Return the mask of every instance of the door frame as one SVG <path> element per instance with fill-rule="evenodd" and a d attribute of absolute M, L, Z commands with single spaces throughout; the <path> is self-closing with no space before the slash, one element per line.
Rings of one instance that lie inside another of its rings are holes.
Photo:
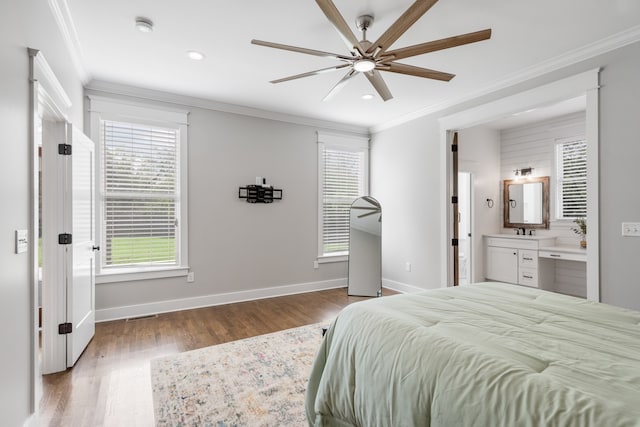
<path fill-rule="evenodd" d="M 38 49 L 27 48 L 29 60 L 29 77 L 30 85 L 29 106 L 30 110 L 29 119 L 29 148 L 31 157 L 29 170 L 30 182 L 30 210 L 29 231 L 30 271 L 32 320 L 30 386 L 30 406 L 31 412 L 37 415 L 39 411 L 39 402 L 42 394 L 41 381 L 41 366 L 39 352 L 38 307 L 39 293 L 38 238 L 39 210 L 39 182 L 38 178 L 39 164 L 38 147 L 41 142 L 41 133 L 37 130 L 42 123 L 43 115 L 55 121 L 66 122 L 72 103 L 44 56 Z M 42 299 L 42 306 L 53 306 L 52 302 Z M 43 315 L 42 326 L 44 331 L 46 319 Z M 46 358 L 43 352 L 43 361 Z"/>
<path fill-rule="evenodd" d="M 588 251 L 587 256 L 587 300 L 600 301 L 600 255 L 599 232 L 599 110 L 598 102 L 599 96 L 599 67 L 588 71 L 475 107 L 439 119 L 441 138 L 440 148 L 441 158 L 441 200 L 446 201 L 441 208 L 441 246 L 445 259 L 441 267 L 441 276 L 448 287 L 452 282 L 452 249 L 450 245 L 452 230 L 449 218 L 451 218 L 450 185 L 452 181 L 451 152 L 448 148 L 453 132 L 487 123 L 503 117 L 538 107 L 550 105 L 586 94 L 586 125 L 585 134 L 587 141 L 587 223 L 589 231 L 587 238 Z"/>

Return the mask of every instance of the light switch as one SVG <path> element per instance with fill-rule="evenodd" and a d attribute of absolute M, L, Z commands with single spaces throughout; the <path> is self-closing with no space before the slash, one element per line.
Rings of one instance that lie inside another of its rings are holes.
<path fill-rule="evenodd" d="M 28 230 L 15 230 L 15 254 L 23 253 L 28 251 Z"/>

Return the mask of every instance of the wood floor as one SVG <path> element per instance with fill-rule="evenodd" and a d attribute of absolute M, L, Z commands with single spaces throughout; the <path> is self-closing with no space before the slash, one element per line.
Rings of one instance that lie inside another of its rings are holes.
<path fill-rule="evenodd" d="M 96 324 L 96 334 L 74 368 L 62 373 L 43 376 L 43 395 L 40 405 L 40 426 L 154 426 L 150 378 L 149 361 L 154 358 L 299 326 L 333 319 L 344 306 L 367 298 L 347 296 L 345 288 L 163 314 L 150 318 L 107 322 Z M 385 289 L 384 295 L 396 293 Z"/>

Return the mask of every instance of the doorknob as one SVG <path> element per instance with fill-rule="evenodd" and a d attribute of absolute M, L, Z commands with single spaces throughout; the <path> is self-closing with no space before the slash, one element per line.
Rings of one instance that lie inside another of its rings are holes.
<path fill-rule="evenodd" d="M 100 246 L 93 246 L 92 249 L 94 251 L 98 251 L 100 250 Z"/>

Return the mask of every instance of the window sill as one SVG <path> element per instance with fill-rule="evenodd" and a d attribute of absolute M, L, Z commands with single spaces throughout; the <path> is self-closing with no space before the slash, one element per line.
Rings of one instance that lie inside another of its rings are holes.
<path fill-rule="evenodd" d="M 168 267 L 166 268 L 142 269 L 115 269 L 96 275 L 95 282 L 96 284 L 120 282 L 154 279 L 163 278 L 188 276 L 189 267 Z"/>
<path fill-rule="evenodd" d="M 344 262 L 348 261 L 349 256 L 347 255 L 332 255 L 328 256 L 319 256 L 316 261 L 320 264 L 327 263 L 340 262 Z"/>

